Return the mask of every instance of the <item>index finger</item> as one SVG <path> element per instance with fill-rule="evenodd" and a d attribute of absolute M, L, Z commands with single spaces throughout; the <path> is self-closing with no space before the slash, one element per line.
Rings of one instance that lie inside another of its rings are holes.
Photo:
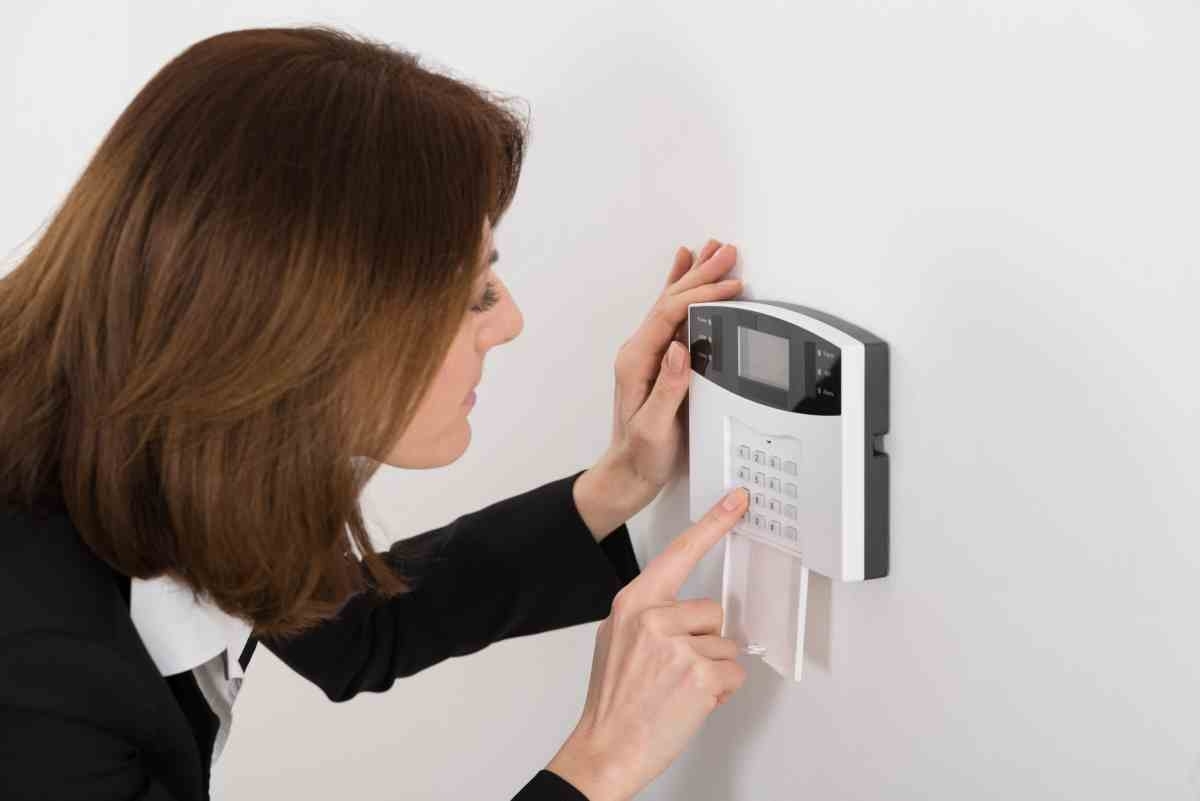
<path fill-rule="evenodd" d="M 743 486 L 734 488 L 713 506 L 700 520 L 677 536 L 667 547 L 644 568 L 637 581 L 647 594 L 646 601 L 659 601 L 674 600 L 688 576 L 711 547 L 733 528 L 742 516 L 748 504 L 748 494 Z M 737 501 L 733 509 L 725 509 L 722 502 L 731 497 Z"/>

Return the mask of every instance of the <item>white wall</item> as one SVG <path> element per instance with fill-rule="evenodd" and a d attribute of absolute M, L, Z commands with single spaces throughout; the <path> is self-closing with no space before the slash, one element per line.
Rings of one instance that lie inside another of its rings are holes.
<path fill-rule="evenodd" d="M 385 469 L 367 498 L 388 538 L 406 536 L 588 465 L 609 434 L 613 355 L 650 307 L 680 243 L 698 248 L 709 235 L 738 244 L 747 299 L 781 299 L 815 306 L 867 327 L 891 343 L 892 576 L 862 585 L 814 582 L 806 679 L 793 685 L 748 656 L 749 680 L 642 798 L 702 800 L 1200 797 L 1200 582 L 1196 314 L 1200 290 L 1200 115 L 1197 111 L 1200 13 L 1192 2 L 997 0 L 987 3 L 460 3 L 230 3 L 189 11 L 148 2 L 10 7 L 0 28 L 3 177 L 0 240 L 7 251 L 31 233 L 66 190 L 115 116 L 159 66 L 193 41 L 222 29 L 318 21 L 344 25 L 417 51 L 464 76 L 532 102 L 534 137 L 516 205 L 497 232 L 501 271 L 527 319 L 522 337 L 488 357 L 469 451 L 453 466 L 428 472 Z M 388 692 L 334 705 L 261 648 L 247 679 L 219 787 L 227 798 L 507 798 L 551 757 L 578 717 L 586 688 L 595 623 L 495 645 L 399 682 Z M 643 565 L 688 524 L 685 476 L 630 524 Z M 682 596 L 720 596 L 720 547 L 694 573 Z M 544 375 L 531 405 L 526 385 Z"/>

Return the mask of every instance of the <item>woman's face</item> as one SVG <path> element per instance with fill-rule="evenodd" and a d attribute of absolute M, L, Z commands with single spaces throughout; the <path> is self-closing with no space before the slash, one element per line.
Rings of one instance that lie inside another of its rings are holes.
<path fill-rule="evenodd" d="M 429 390 L 417 409 L 414 419 L 384 460 L 387 465 L 417 469 L 443 466 L 454 461 L 465 451 L 470 439 L 467 398 L 483 376 L 483 358 L 491 348 L 514 339 L 523 329 L 523 316 L 492 267 L 487 267 L 477 281 L 471 303 L 476 308 L 468 312 Z M 488 246 L 484 249 L 490 262 L 495 251 L 490 222 L 484 219 L 484 233 Z M 496 302 L 482 300 L 488 283 L 492 284 L 491 294 Z"/>

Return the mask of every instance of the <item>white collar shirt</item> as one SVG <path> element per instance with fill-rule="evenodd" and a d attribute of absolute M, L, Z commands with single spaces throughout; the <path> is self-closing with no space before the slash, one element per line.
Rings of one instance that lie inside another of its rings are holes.
<path fill-rule="evenodd" d="M 130 611 L 133 624 L 161 675 L 165 677 L 191 670 L 202 693 L 219 722 L 213 748 L 210 770 L 214 772 L 232 725 L 232 708 L 244 677 L 239 658 L 253 627 L 242 619 L 227 614 L 206 598 L 195 599 L 190 588 L 178 579 L 165 575 L 147 580 L 131 578 Z"/>

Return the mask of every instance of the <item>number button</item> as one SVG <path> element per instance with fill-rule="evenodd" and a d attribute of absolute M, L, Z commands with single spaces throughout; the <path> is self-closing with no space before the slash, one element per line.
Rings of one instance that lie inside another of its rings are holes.
<path fill-rule="evenodd" d="M 754 473 L 752 481 L 757 486 L 763 486 L 765 483 L 765 478 L 764 474 L 760 472 Z"/>
<path fill-rule="evenodd" d="M 770 467 L 775 470 L 780 470 L 780 460 L 777 455 L 771 454 L 768 461 Z"/>
<path fill-rule="evenodd" d="M 779 535 L 779 523 L 773 519 L 768 521 L 767 527 L 770 534 L 775 535 Z"/>
<path fill-rule="evenodd" d="M 766 456 L 764 452 L 759 450 L 755 450 L 753 454 L 753 462 L 756 464 L 764 464 L 766 460 Z"/>
<path fill-rule="evenodd" d="M 773 491 L 777 493 L 780 491 L 780 480 L 775 477 L 768 477 L 768 488 Z"/>
<path fill-rule="evenodd" d="M 738 456 L 743 459 L 750 459 L 750 451 L 749 447 L 745 445 L 741 445 L 738 449 Z"/>
<path fill-rule="evenodd" d="M 779 514 L 781 506 L 780 502 L 774 498 L 770 498 L 768 501 L 768 508 L 771 513 Z"/>
<path fill-rule="evenodd" d="M 751 479 L 751 473 L 749 468 L 743 465 L 738 467 L 737 475 L 738 479 L 742 481 L 749 482 Z"/>

